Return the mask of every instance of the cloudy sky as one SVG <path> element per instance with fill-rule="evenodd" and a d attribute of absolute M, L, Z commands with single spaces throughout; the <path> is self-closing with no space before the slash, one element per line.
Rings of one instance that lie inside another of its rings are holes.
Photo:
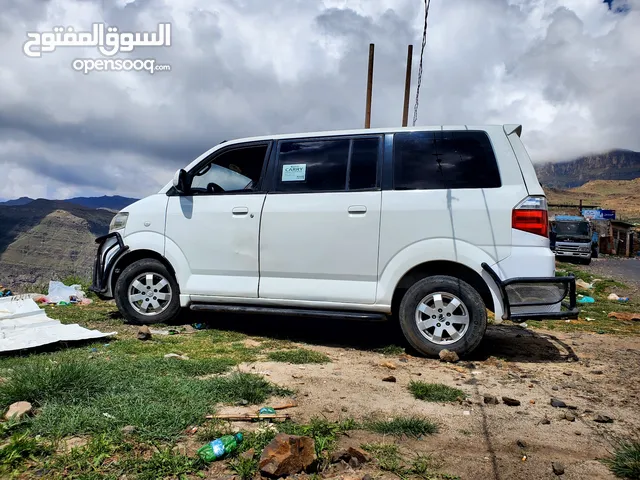
<path fill-rule="evenodd" d="M 414 43 L 414 94 L 423 22 L 423 0 L 0 0 L 0 163 L 1 169 L 0 199 L 22 196 L 57 198 L 81 195 L 147 196 L 169 181 L 174 171 L 222 140 L 245 136 L 362 127 L 365 107 L 365 86 L 369 42 L 376 44 L 372 127 L 398 126 L 401 122 L 406 45 Z M 446 124 L 523 123 L 523 139 L 534 161 L 555 161 L 612 148 L 640 149 L 640 0 L 432 0 L 418 124 Z M 33 59 L 22 53 L 28 32 L 50 32 L 56 26 L 73 27 L 77 31 L 89 31 L 93 22 L 104 22 L 123 31 L 155 31 L 159 22 L 172 23 L 171 47 L 141 47 L 117 58 L 154 58 L 158 64 L 170 64 L 171 72 L 76 72 L 71 65 L 76 58 L 105 58 L 93 47 L 62 47 Z"/>

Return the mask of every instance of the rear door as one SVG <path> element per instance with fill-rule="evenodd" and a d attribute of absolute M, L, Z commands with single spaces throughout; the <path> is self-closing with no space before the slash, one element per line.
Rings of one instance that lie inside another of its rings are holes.
<path fill-rule="evenodd" d="M 260 298 L 326 302 L 373 304 L 376 296 L 381 194 L 379 180 L 382 137 L 378 135 L 352 136 L 278 141 L 271 188 L 266 199 L 262 215 L 260 239 Z"/>
<path fill-rule="evenodd" d="M 496 262 L 510 255 L 512 242 L 511 219 L 513 207 L 527 195 L 513 153 L 501 127 L 497 127 L 499 136 L 490 135 L 488 130 L 462 127 L 445 127 L 439 130 L 395 133 L 393 137 L 393 167 L 391 189 L 383 191 L 383 211 L 381 222 L 380 270 L 405 247 L 424 240 L 436 240 L 449 260 L 462 262 L 459 253 L 461 245 L 470 244 L 483 250 Z M 497 156 L 510 153 L 512 168 L 500 169 Z"/>

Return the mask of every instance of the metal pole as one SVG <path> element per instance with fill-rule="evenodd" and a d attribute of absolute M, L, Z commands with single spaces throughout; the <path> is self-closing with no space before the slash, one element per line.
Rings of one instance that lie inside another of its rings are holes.
<path fill-rule="evenodd" d="M 412 57 L 413 53 L 413 45 L 408 45 L 407 58 L 407 62 L 405 83 L 404 106 L 403 113 L 402 126 L 406 127 L 408 124 L 409 104 L 409 100 L 411 85 Z"/>
<path fill-rule="evenodd" d="M 371 110 L 372 92 L 373 78 L 374 56 L 374 45 L 372 42 L 369 47 L 369 58 L 368 69 L 367 90 L 366 105 L 365 122 L 365 127 L 366 129 L 370 128 L 371 118 Z"/>

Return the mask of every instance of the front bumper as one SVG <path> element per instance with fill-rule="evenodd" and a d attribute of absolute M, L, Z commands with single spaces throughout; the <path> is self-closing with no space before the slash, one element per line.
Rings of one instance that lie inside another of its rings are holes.
<path fill-rule="evenodd" d="M 483 262 L 482 267 L 491 277 L 499 288 L 504 308 L 503 320 L 511 320 L 519 323 L 528 320 L 561 319 L 574 319 L 578 317 L 579 313 L 577 306 L 575 277 L 572 275 L 564 277 L 526 277 L 501 280 L 494 270 L 487 264 Z M 549 308 L 552 311 L 541 311 Z M 563 301 L 568 297 L 568 302 Z"/>
<path fill-rule="evenodd" d="M 109 279 L 114 265 L 118 260 L 129 248 L 124 243 L 121 236 L 118 232 L 112 232 L 95 240 L 98 245 L 98 247 L 94 264 L 92 284 L 89 289 L 94 292 L 101 298 L 108 298 L 110 291 Z"/>

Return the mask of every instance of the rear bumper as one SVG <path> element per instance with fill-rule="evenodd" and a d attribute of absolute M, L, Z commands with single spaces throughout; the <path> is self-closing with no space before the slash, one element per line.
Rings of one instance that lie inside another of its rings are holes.
<path fill-rule="evenodd" d="M 527 320 L 562 319 L 577 318 L 579 313 L 577 306 L 575 277 L 571 275 L 566 277 L 526 277 L 501 280 L 495 271 L 487 264 L 483 262 L 482 267 L 491 277 L 499 288 L 504 309 L 503 320 L 509 320 L 520 322 Z"/>
<path fill-rule="evenodd" d="M 94 292 L 101 298 L 111 298 L 112 294 L 109 281 L 113 267 L 118 260 L 129 248 L 124 243 L 121 236 L 118 232 L 113 232 L 109 234 L 96 239 L 98 247 L 94 264 L 92 284 L 89 289 Z"/>

